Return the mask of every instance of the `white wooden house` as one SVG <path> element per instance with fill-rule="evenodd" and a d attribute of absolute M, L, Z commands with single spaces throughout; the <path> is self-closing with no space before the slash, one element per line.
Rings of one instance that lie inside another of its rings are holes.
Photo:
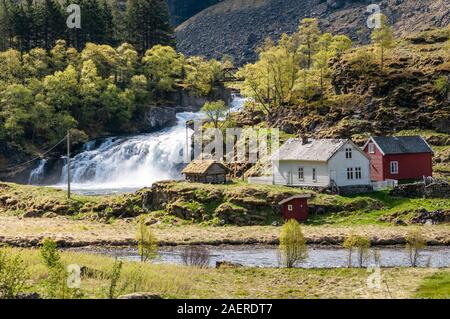
<path fill-rule="evenodd" d="M 323 188 L 336 186 L 340 188 L 348 187 L 363 186 L 371 187 L 370 170 L 370 159 L 362 150 L 349 139 L 290 139 L 272 156 L 273 174 L 273 184 L 293 186 L 314 187 Z"/>

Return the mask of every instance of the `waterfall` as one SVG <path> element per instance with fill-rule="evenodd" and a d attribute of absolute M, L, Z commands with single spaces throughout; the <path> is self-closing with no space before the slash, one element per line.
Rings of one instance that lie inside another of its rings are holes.
<path fill-rule="evenodd" d="M 151 185 L 156 181 L 181 178 L 181 168 L 184 161 L 183 151 L 192 134 L 192 130 L 186 130 L 186 121 L 203 118 L 202 112 L 184 112 L 177 114 L 177 124 L 173 126 L 154 133 L 142 134 L 129 137 L 111 137 L 106 139 L 99 145 L 93 140 L 85 144 L 81 152 L 72 158 L 70 167 L 71 175 L 72 189 L 82 193 L 92 194 L 116 192 L 134 190 Z M 35 184 L 42 179 L 45 172 L 43 171 L 45 163 L 41 163 L 30 176 L 30 183 Z M 240 110 L 245 100 L 240 97 L 234 96 L 229 111 L 235 112 Z M 65 162 L 61 172 L 61 179 L 56 187 L 64 187 L 67 182 L 67 163 Z"/>
<path fill-rule="evenodd" d="M 28 183 L 31 184 L 39 184 L 42 179 L 44 178 L 45 174 L 45 166 L 47 162 L 47 160 L 45 159 L 41 159 L 38 163 L 37 167 L 32 170 L 30 174 Z"/>

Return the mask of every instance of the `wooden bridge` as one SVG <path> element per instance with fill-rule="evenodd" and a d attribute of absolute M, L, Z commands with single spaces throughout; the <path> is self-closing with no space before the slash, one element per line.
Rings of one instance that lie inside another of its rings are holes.
<path fill-rule="evenodd" d="M 215 82 L 220 83 L 240 82 L 244 81 L 244 79 L 242 78 L 237 77 L 236 74 L 239 69 L 236 67 L 230 67 L 228 68 L 224 68 L 223 71 L 221 79 L 220 79 Z"/>

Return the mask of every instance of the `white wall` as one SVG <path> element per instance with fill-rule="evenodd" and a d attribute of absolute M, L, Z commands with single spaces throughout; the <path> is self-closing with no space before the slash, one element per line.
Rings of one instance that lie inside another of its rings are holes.
<path fill-rule="evenodd" d="M 371 185 L 370 170 L 370 160 L 366 157 L 351 143 L 347 143 L 337 152 L 333 156 L 328 162 L 329 166 L 330 174 L 334 171 L 336 172 L 336 178 L 335 180 L 338 186 L 365 185 Z M 357 179 L 349 180 L 347 177 L 347 167 L 357 168 L 355 167 L 361 167 L 362 173 L 362 179 Z M 348 148 L 352 148 L 352 159 L 347 159 L 345 149 Z"/>
<path fill-rule="evenodd" d="M 284 185 L 301 186 L 311 186 L 324 187 L 328 186 L 330 181 L 328 173 L 328 166 L 326 162 L 295 161 L 278 161 L 280 162 L 273 161 L 274 177 L 274 184 Z M 304 181 L 299 180 L 299 176 L 298 171 L 299 167 L 304 167 Z M 316 167 L 317 177 L 317 181 L 313 181 L 312 176 L 312 169 Z M 292 173 L 292 181 L 288 181 L 289 172 Z"/>

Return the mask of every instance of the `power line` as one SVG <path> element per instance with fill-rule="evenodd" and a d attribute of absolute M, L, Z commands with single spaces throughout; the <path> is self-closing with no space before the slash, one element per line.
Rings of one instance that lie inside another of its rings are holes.
<path fill-rule="evenodd" d="M 46 151 L 39 156 L 25 162 L 12 166 L 2 169 L 0 169 L 1 172 L 6 172 L 20 167 L 25 166 L 37 160 L 41 160 L 43 156 L 44 156 L 49 153 L 66 140 L 67 136 L 66 134 L 57 144 L 56 144 Z"/>

